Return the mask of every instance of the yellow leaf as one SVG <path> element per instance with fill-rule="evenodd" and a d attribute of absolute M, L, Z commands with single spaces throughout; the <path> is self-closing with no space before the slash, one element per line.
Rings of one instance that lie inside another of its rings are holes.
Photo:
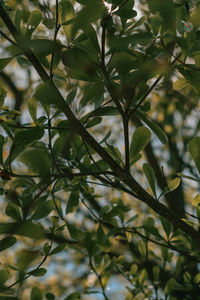
<path fill-rule="evenodd" d="M 197 207 L 200 202 L 200 194 L 197 194 L 192 200 L 192 205 L 196 207 Z"/>

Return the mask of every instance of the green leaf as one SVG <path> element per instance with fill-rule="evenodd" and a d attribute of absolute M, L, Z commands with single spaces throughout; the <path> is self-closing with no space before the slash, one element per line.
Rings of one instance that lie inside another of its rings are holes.
<path fill-rule="evenodd" d="M 165 286 L 164 291 L 165 295 L 169 295 L 176 285 L 176 280 L 174 278 L 170 278 Z"/>
<path fill-rule="evenodd" d="M 7 66 L 12 59 L 14 57 L 9 57 L 7 58 L 1 58 L 0 61 L 0 72 Z"/>
<path fill-rule="evenodd" d="M 152 190 L 156 198 L 156 194 L 155 179 L 155 174 L 153 169 L 150 164 L 146 163 L 144 164 L 143 165 L 143 170 L 147 179 Z"/>
<path fill-rule="evenodd" d="M 132 158 L 139 154 L 139 152 L 143 150 L 150 140 L 151 136 L 151 132 L 146 127 L 140 126 L 142 127 L 137 127 L 133 134 L 131 143 L 130 148 L 130 157 Z"/>
<path fill-rule="evenodd" d="M 77 89 L 76 88 L 74 89 L 67 95 L 66 100 L 67 104 L 70 105 L 73 101 L 75 98 L 77 93 Z"/>
<path fill-rule="evenodd" d="M 160 199 L 160 197 L 167 194 L 168 193 L 169 193 L 174 190 L 180 185 L 181 179 L 178 177 L 175 178 L 175 179 L 168 181 L 168 186 L 164 188 L 164 189 L 160 195 L 158 199 Z"/>
<path fill-rule="evenodd" d="M 59 245 L 52 250 L 49 255 L 53 255 L 61 252 L 65 249 L 66 245 L 67 244 L 63 243 Z"/>
<path fill-rule="evenodd" d="M 159 267 L 155 266 L 154 266 L 152 270 L 153 272 L 153 276 L 155 281 L 158 282 L 159 281 L 160 269 Z"/>
<path fill-rule="evenodd" d="M 58 41 L 55 42 L 51 40 L 45 39 L 37 39 L 29 40 L 28 38 L 26 42 L 25 40 L 25 46 L 29 47 L 29 48 L 31 47 L 36 55 L 40 57 L 43 57 L 48 55 L 52 53 L 53 52 L 59 51 L 63 48 L 65 47 Z"/>
<path fill-rule="evenodd" d="M 162 217 L 160 217 L 161 222 L 164 230 L 167 236 L 169 237 L 169 236 L 171 232 L 171 228 L 172 230 L 170 222 L 168 222 L 168 220 Z"/>
<path fill-rule="evenodd" d="M 42 226 L 41 225 L 35 224 L 30 221 L 25 221 L 21 222 L 17 222 L 5 223 L 0 223 L 0 234 L 13 234 L 13 233 L 31 238 L 36 239 L 40 239 L 44 238 L 44 230 Z"/>
<path fill-rule="evenodd" d="M 179 79 L 175 82 L 173 84 L 173 89 L 178 91 L 184 88 L 187 88 L 189 86 L 189 82 L 185 79 L 187 78 L 183 78 Z"/>
<path fill-rule="evenodd" d="M 71 20 L 75 17 L 75 13 L 73 5 L 71 4 L 69 0 L 61 0 L 61 20 L 63 24 L 65 22 Z M 68 44 L 70 44 L 74 37 L 75 31 L 72 29 L 74 28 L 73 23 L 66 25 L 62 25 L 64 31 L 68 42 Z"/>
<path fill-rule="evenodd" d="M 40 220 L 38 219 L 44 218 L 50 214 L 50 213 L 54 208 L 54 204 L 52 200 L 45 201 L 45 198 L 44 200 L 42 196 L 41 201 L 38 200 L 39 204 L 39 206 L 38 204 L 35 210 L 35 212 L 31 218 L 31 219 L 36 220 Z"/>
<path fill-rule="evenodd" d="M 177 175 L 184 178 L 195 181 L 200 182 L 200 179 L 195 178 L 191 176 L 185 175 L 179 172 L 178 171 Z"/>
<path fill-rule="evenodd" d="M 48 182 L 50 179 L 50 158 L 47 149 L 39 149 L 33 148 L 27 150 L 21 155 L 20 160 L 24 163 L 29 167 L 31 171 L 36 173 L 46 182 Z"/>
<path fill-rule="evenodd" d="M 88 115 L 92 114 L 92 117 L 97 116 L 112 116 L 119 115 L 119 112 L 117 108 L 116 107 L 108 106 L 106 107 L 102 107 L 97 109 L 93 112 L 88 113 Z"/>
<path fill-rule="evenodd" d="M 85 128 L 90 128 L 95 126 L 101 123 L 102 119 L 101 117 L 96 117 L 88 121 L 87 122 L 85 126 Z"/>
<path fill-rule="evenodd" d="M 192 205 L 196 207 L 200 204 L 200 194 L 197 194 L 192 200 Z"/>
<path fill-rule="evenodd" d="M 200 175 L 200 137 L 194 137 L 189 143 L 188 149 L 195 163 L 199 173 Z"/>
<path fill-rule="evenodd" d="M 141 112 L 137 112 L 137 114 L 142 121 L 154 132 L 161 142 L 162 144 L 166 144 L 167 143 L 167 139 L 166 135 L 162 129 L 153 121 L 146 116 L 146 115 Z"/>
<path fill-rule="evenodd" d="M 81 299 L 81 293 L 77 292 L 74 292 L 72 293 L 65 298 L 64 300 L 74 300 Z"/>
<path fill-rule="evenodd" d="M 37 123 L 37 101 L 36 103 L 35 99 L 31 98 L 28 100 L 28 107 L 30 115 L 35 124 Z"/>
<path fill-rule="evenodd" d="M 14 205 L 7 205 L 6 210 L 7 211 L 5 211 L 8 216 L 17 221 L 20 221 L 21 219 L 21 215 L 19 209 L 16 205 L 12 204 Z"/>
<path fill-rule="evenodd" d="M 55 300 L 55 298 L 54 294 L 50 293 L 46 293 L 45 296 L 47 300 Z"/>
<path fill-rule="evenodd" d="M 42 292 L 39 288 L 35 287 L 33 287 L 31 291 L 31 300 L 42 300 L 43 296 L 42 297 Z"/>
<path fill-rule="evenodd" d="M 156 12 L 159 12 L 163 20 L 163 25 L 168 28 L 170 29 L 174 29 L 175 21 L 175 11 L 173 3 L 173 0 L 167 0 L 163 1 L 157 0 L 149 0 L 148 3 L 149 3 L 149 7 L 152 12 L 152 13 L 156 14 Z"/>
<path fill-rule="evenodd" d="M 196 92 L 199 93 L 200 93 L 200 86 L 199 71 L 195 70 L 185 70 L 181 67 L 178 68 L 179 71 L 191 85 Z"/>
<path fill-rule="evenodd" d="M 79 202 L 79 187 L 76 188 L 78 189 L 74 189 L 71 193 L 67 203 L 66 212 L 66 214 L 73 212 L 78 206 Z"/>
<path fill-rule="evenodd" d="M 9 237 L 6 237 L 1 240 L 0 241 L 0 252 L 4 250 L 13 246 L 17 241 L 17 240 L 16 238 L 12 236 L 7 236 Z"/>
<path fill-rule="evenodd" d="M 0 112 L 4 103 L 5 98 L 7 94 L 6 90 L 0 86 Z"/>
<path fill-rule="evenodd" d="M 42 19 L 42 15 L 40 11 L 41 10 L 36 9 L 32 11 L 31 12 L 28 19 L 28 29 L 33 30 L 33 29 L 35 30 L 38 26 L 40 23 Z M 29 26 L 31 26 L 31 29 L 30 27 Z"/>
<path fill-rule="evenodd" d="M 72 239 L 76 240 L 80 240 L 84 238 L 85 237 L 85 233 L 73 225 L 67 222 L 66 223 L 67 227 L 69 232 Z"/>
<path fill-rule="evenodd" d="M 36 270 L 30 272 L 30 274 L 36 277 L 40 277 L 45 275 L 47 271 L 45 268 L 40 268 Z"/>
<path fill-rule="evenodd" d="M 9 279 L 9 272 L 6 270 L 0 270 L 0 286 L 3 286 L 5 282 Z"/>
<path fill-rule="evenodd" d="M 37 126 L 39 127 L 34 127 L 32 128 L 19 131 L 15 134 L 12 145 L 11 146 L 10 154 L 7 160 L 9 162 L 11 162 L 16 159 L 17 156 L 21 154 L 24 150 L 34 142 L 37 140 L 41 139 L 44 134 L 44 130 L 41 127 Z"/>
<path fill-rule="evenodd" d="M 21 300 L 19 298 L 12 296 L 7 296 L 3 295 L 5 296 L 0 296 L 0 300 Z"/>

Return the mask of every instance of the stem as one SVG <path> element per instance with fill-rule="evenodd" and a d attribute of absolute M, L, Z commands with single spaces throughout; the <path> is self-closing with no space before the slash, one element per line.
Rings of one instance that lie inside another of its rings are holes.
<path fill-rule="evenodd" d="M 55 44 L 57 36 L 59 30 L 61 26 L 62 25 L 58 24 L 58 0 L 56 0 L 56 20 L 54 36 L 54 37 L 53 41 Z M 52 54 L 51 59 L 50 72 L 50 76 L 52 79 L 53 75 L 53 65 L 55 53 L 55 49 L 54 48 Z"/>
<path fill-rule="evenodd" d="M 179 228 L 197 242 L 200 241 L 200 233 L 187 224 L 172 211 L 169 210 L 166 206 L 159 202 L 147 192 L 143 188 L 130 174 L 127 175 L 125 171 L 93 137 L 84 127 L 81 123 L 75 116 L 51 78 L 48 75 L 30 48 L 24 50 L 22 46 L 19 48 L 23 49 L 25 55 L 29 60 L 32 64 L 43 81 L 48 87 L 53 96 L 51 100 L 51 103 L 56 105 L 65 115 L 71 124 L 71 128 L 73 128 L 76 133 L 81 136 L 83 140 L 87 142 L 100 156 L 106 162 L 116 175 L 116 177 L 129 187 L 133 192 L 137 199 L 138 199 L 150 207 L 159 215 L 163 217 L 172 223 L 177 228 Z M 2 5 L 2 2 L 0 2 L 0 16 L 4 23 L 7 27 L 15 39 L 20 43 L 16 28 L 7 14 Z M 123 110 L 113 87 L 111 83 L 106 79 L 105 83 L 109 92 L 113 95 L 113 100 L 119 108 L 121 113 L 124 114 Z M 171 63 L 174 63 L 180 56 L 179 54 L 176 59 Z M 144 97 L 146 98 L 151 91 Z M 107 76 L 107 71 L 103 70 L 106 71 L 105 75 Z"/>
<path fill-rule="evenodd" d="M 129 121 L 127 117 L 124 117 L 123 119 L 124 135 L 125 151 L 125 170 L 128 174 L 129 173 L 130 165 L 129 144 Z"/>
<path fill-rule="evenodd" d="M 109 300 L 109 299 L 106 294 L 105 292 L 105 288 L 102 282 L 102 278 L 101 274 L 98 273 L 92 263 L 91 259 L 90 258 L 90 263 L 89 263 L 92 270 L 94 271 L 95 275 L 96 275 L 101 287 L 103 296 L 104 296 L 105 300 Z"/>
<path fill-rule="evenodd" d="M 163 75 L 159 75 L 159 76 L 154 82 L 142 98 L 136 105 L 133 109 L 132 112 L 131 110 L 128 116 L 129 118 L 133 115 L 131 114 L 134 114 L 144 101 L 147 97 L 157 85 L 159 82 L 163 77 Z M 173 65 L 178 59 L 181 55 L 181 52 L 171 63 L 170 65 Z"/>
<path fill-rule="evenodd" d="M 22 279 L 20 279 L 16 281 L 10 285 L 4 288 L 0 289 L 0 292 L 3 292 L 11 288 L 17 284 L 22 282 L 23 281 L 27 279 L 31 276 L 32 276 L 32 273 L 38 270 L 44 263 L 47 259 L 50 251 L 52 247 L 52 243 L 53 243 L 51 240 L 50 248 L 48 252 L 44 257 L 37 267 L 31 271 Z"/>

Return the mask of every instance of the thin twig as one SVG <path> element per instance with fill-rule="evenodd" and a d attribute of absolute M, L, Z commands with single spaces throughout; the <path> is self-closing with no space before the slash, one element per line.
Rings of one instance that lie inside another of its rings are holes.
<path fill-rule="evenodd" d="M 121 104 L 111 82 L 105 65 L 105 42 L 106 24 L 106 17 L 104 17 L 102 21 L 102 28 L 101 45 L 101 67 L 104 78 L 105 84 L 108 91 L 112 99 L 121 115 L 122 117 L 124 114 L 124 112 Z"/>
<path fill-rule="evenodd" d="M 53 38 L 54 45 L 56 42 L 56 40 L 58 32 L 61 26 L 62 25 L 58 24 L 58 0 L 56 0 L 56 16 L 55 25 L 54 40 Z M 55 54 L 55 50 L 54 48 L 52 54 L 51 59 L 50 72 L 50 76 L 52 79 L 53 75 L 53 66 Z"/>
<path fill-rule="evenodd" d="M 105 300 L 109 300 L 109 299 L 106 294 L 105 292 L 105 288 L 102 281 L 102 277 L 101 274 L 98 273 L 92 263 L 91 258 L 89 263 L 91 268 L 97 277 L 98 280 L 101 287 L 102 293 L 105 299 Z"/>
<path fill-rule="evenodd" d="M 4 33 L 0 30 L 0 34 L 7 40 L 12 44 L 16 46 L 17 48 L 17 44 Z"/>
<path fill-rule="evenodd" d="M 157 85 L 159 82 L 163 77 L 163 75 L 159 75 L 159 76 L 151 86 L 142 98 L 136 105 L 133 109 L 132 112 L 131 110 L 128 116 L 130 118 L 132 114 L 134 114 L 144 101 L 147 97 Z M 181 52 L 171 63 L 170 65 L 173 65 L 178 59 L 181 55 Z"/>
<path fill-rule="evenodd" d="M 192 259 L 192 260 L 197 262 L 200 263 L 200 259 L 197 258 L 189 254 L 188 252 L 178 249 L 175 247 L 169 242 L 167 243 L 169 244 L 164 244 L 150 238 L 144 235 L 138 231 L 134 228 L 123 228 L 121 229 L 127 232 L 134 233 L 135 233 L 141 237 L 142 238 L 148 241 L 158 245 L 159 246 L 167 248 L 177 252 L 184 256 L 186 256 Z"/>
<path fill-rule="evenodd" d="M 129 148 L 129 119 L 127 117 L 123 117 L 123 121 L 124 135 L 125 151 L 125 170 L 128 174 L 129 172 L 130 165 Z"/>
<path fill-rule="evenodd" d="M 33 270 L 28 272 L 28 273 L 23 279 L 19 279 L 10 285 L 4 288 L 2 288 L 1 287 L 0 292 L 3 292 L 13 287 L 19 283 L 20 283 L 25 280 L 27 279 L 36 271 L 42 266 L 47 259 L 49 254 L 52 247 L 53 242 L 51 241 L 49 250 L 48 252 L 44 257 L 37 267 Z"/>

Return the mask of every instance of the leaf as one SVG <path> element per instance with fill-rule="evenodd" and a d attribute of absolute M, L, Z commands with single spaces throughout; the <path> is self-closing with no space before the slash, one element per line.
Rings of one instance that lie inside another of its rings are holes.
<path fill-rule="evenodd" d="M 19 222 L 1 223 L 0 224 L 0 234 L 15 234 L 13 233 L 20 235 L 35 239 L 40 239 L 44 238 L 44 230 L 42 226 L 41 225 L 32 223 L 29 219 L 28 221 Z"/>
<path fill-rule="evenodd" d="M 7 94 L 6 90 L 0 86 L 0 112 L 4 103 L 5 98 Z"/>
<path fill-rule="evenodd" d="M 194 178 L 195 177 L 185 175 L 181 173 L 177 173 L 178 176 L 191 180 L 195 181 L 200 182 L 200 179 Z"/>
<path fill-rule="evenodd" d="M 28 26 L 29 25 L 33 28 L 30 28 L 35 30 L 37 28 L 40 23 L 42 19 L 42 15 L 40 11 L 41 10 L 36 9 L 32 11 L 31 12 L 29 16 L 27 24 L 28 22 Z M 29 26 L 28 27 L 29 29 Z"/>
<path fill-rule="evenodd" d="M 45 181 L 43 182 L 48 182 L 50 179 L 50 159 L 48 151 L 45 148 L 43 149 L 32 148 L 27 150 L 21 155 L 20 160 L 24 163 L 29 167 L 31 171 L 36 173 Z"/>
<path fill-rule="evenodd" d="M 189 143 L 188 149 L 195 163 L 199 173 L 200 175 L 200 137 L 194 137 Z"/>
<path fill-rule="evenodd" d="M 0 296 L 0 300 L 21 300 L 19 298 L 12 296 Z"/>
<path fill-rule="evenodd" d="M 67 203 L 66 212 L 66 214 L 73 212 L 78 206 L 79 202 L 79 185 L 76 190 L 75 188 L 71 193 Z"/>
<path fill-rule="evenodd" d="M 60 50 L 65 47 L 58 41 L 54 41 L 46 39 L 34 39 L 30 40 L 29 39 L 25 40 L 25 47 L 26 45 L 29 49 L 31 47 L 36 55 L 40 57 L 43 57 L 48 55 L 52 53 Z"/>
<path fill-rule="evenodd" d="M 90 128 L 95 126 L 101 123 L 102 119 L 101 117 L 96 117 L 88 121 L 87 122 L 85 126 L 85 128 Z"/>
<path fill-rule="evenodd" d="M 74 300 L 81 299 L 81 294 L 78 292 L 74 292 L 72 293 L 65 298 L 64 300 Z"/>
<path fill-rule="evenodd" d="M 176 280 L 174 278 L 170 278 L 167 282 L 167 284 L 165 286 L 164 291 L 165 295 L 169 295 L 176 285 Z"/>
<path fill-rule="evenodd" d="M 0 286 L 3 286 L 5 282 L 9 279 L 9 272 L 6 270 L 0 270 Z"/>
<path fill-rule="evenodd" d="M 7 211 L 5 211 L 8 216 L 17 221 L 20 221 L 21 219 L 21 215 L 19 209 L 16 205 L 7 205 L 6 210 Z"/>
<path fill-rule="evenodd" d="M 55 300 L 55 298 L 54 294 L 50 293 L 46 293 L 45 295 L 47 300 Z"/>
<path fill-rule="evenodd" d="M 66 245 L 67 244 L 63 243 L 59 245 L 52 250 L 49 254 L 49 255 L 53 255 L 61 252 L 65 249 Z"/>
<path fill-rule="evenodd" d="M 76 96 L 77 92 L 77 88 L 74 89 L 67 95 L 66 100 L 67 104 L 70 105 L 72 103 Z"/>
<path fill-rule="evenodd" d="M 35 127 L 28 129 L 22 130 L 17 132 L 14 137 L 9 156 L 7 160 L 7 161 L 11 163 L 19 155 L 29 146 L 35 141 L 41 139 L 44 134 L 44 130 L 41 127 L 37 126 L 39 127 Z"/>
<path fill-rule="evenodd" d="M 39 269 L 29 272 L 31 275 L 38 277 L 44 276 L 46 274 L 47 270 L 44 268 L 39 268 Z"/>
<path fill-rule="evenodd" d="M 35 124 L 37 123 L 37 102 L 32 98 L 31 97 L 28 101 L 28 107 L 30 115 Z"/>
<path fill-rule="evenodd" d="M 189 82 L 184 78 L 180 78 L 182 79 L 179 79 L 175 82 L 173 84 L 173 89 L 177 91 L 178 91 L 189 86 Z"/>
<path fill-rule="evenodd" d="M 166 218 L 160 217 L 161 222 L 164 230 L 167 236 L 169 237 L 169 236 L 171 232 L 171 226 L 170 222 L 167 221 L 169 220 L 164 219 Z"/>
<path fill-rule="evenodd" d="M 170 192 L 174 190 L 180 185 L 181 179 L 178 177 L 175 178 L 175 179 L 168 181 L 168 186 L 164 188 L 164 189 L 160 195 L 158 199 L 160 199 L 161 196 L 165 195 Z"/>
<path fill-rule="evenodd" d="M 137 127 L 133 134 L 131 143 L 130 148 L 130 157 L 132 158 L 136 156 L 139 152 L 143 150 L 150 140 L 151 136 L 151 132 L 146 127 L 140 126 L 142 127 Z"/>
<path fill-rule="evenodd" d="M 10 236 L 3 238 L 0 242 L 0 252 L 4 250 L 13 246 L 17 241 L 17 240 L 16 238 L 12 236 Z"/>
<path fill-rule="evenodd" d="M 196 207 L 199 206 L 200 202 L 200 194 L 197 194 L 192 200 L 192 205 Z"/>
<path fill-rule="evenodd" d="M 155 266 L 154 266 L 152 270 L 153 272 L 153 276 L 155 281 L 158 282 L 159 281 L 160 269 L 159 267 Z"/>
<path fill-rule="evenodd" d="M 0 72 L 5 68 L 12 59 L 14 57 L 9 57 L 7 58 L 1 58 L 0 61 Z"/>
<path fill-rule="evenodd" d="M 36 220 L 40 220 L 38 219 L 44 218 L 49 215 L 54 208 L 54 204 L 52 200 L 44 201 L 46 200 L 42 198 L 44 197 L 42 197 L 40 202 L 38 206 L 36 207 L 35 212 L 31 218 L 31 219 Z"/>
<path fill-rule="evenodd" d="M 42 292 L 39 288 L 35 287 L 33 287 L 31 291 L 31 300 L 42 300 L 43 296 L 42 297 Z"/>
<path fill-rule="evenodd" d="M 61 0 L 61 20 L 63 24 L 65 22 L 71 20 L 75 17 L 75 12 L 73 6 L 69 1 L 70 0 Z M 64 31 L 67 39 L 69 45 L 71 43 L 74 37 L 75 31 L 72 29 L 74 28 L 73 23 L 66 25 L 62 25 Z"/>
<path fill-rule="evenodd" d="M 152 190 L 156 198 L 156 194 L 155 179 L 155 174 L 153 169 L 150 164 L 146 163 L 144 164 L 143 165 L 143 170 L 147 179 Z"/>
<path fill-rule="evenodd" d="M 200 86 L 199 71 L 195 70 L 185 70 L 181 67 L 178 68 L 179 71 L 192 86 L 195 91 L 199 93 L 200 93 Z"/>
<path fill-rule="evenodd" d="M 119 112 L 117 108 L 116 107 L 108 106 L 106 107 L 102 107 L 97 109 L 93 112 L 91 112 L 87 115 L 91 114 L 93 116 L 91 117 L 98 116 L 112 116 L 119 115 Z"/>
<path fill-rule="evenodd" d="M 73 225 L 67 222 L 66 223 L 67 227 L 71 237 L 72 237 L 72 239 L 76 240 L 80 240 L 84 238 L 85 237 L 85 233 Z"/>
<path fill-rule="evenodd" d="M 163 1 L 157 0 L 150 0 L 149 3 L 149 7 L 152 12 L 152 13 L 156 14 L 156 12 L 159 12 L 163 20 L 163 25 L 169 29 L 173 29 L 175 24 L 175 11 L 173 3 L 173 0 L 167 0 Z"/>
<path fill-rule="evenodd" d="M 162 129 L 153 121 L 146 116 L 146 115 L 141 112 L 137 112 L 137 114 L 142 121 L 154 132 L 161 142 L 162 144 L 166 144 L 167 143 L 167 139 L 166 135 Z"/>

